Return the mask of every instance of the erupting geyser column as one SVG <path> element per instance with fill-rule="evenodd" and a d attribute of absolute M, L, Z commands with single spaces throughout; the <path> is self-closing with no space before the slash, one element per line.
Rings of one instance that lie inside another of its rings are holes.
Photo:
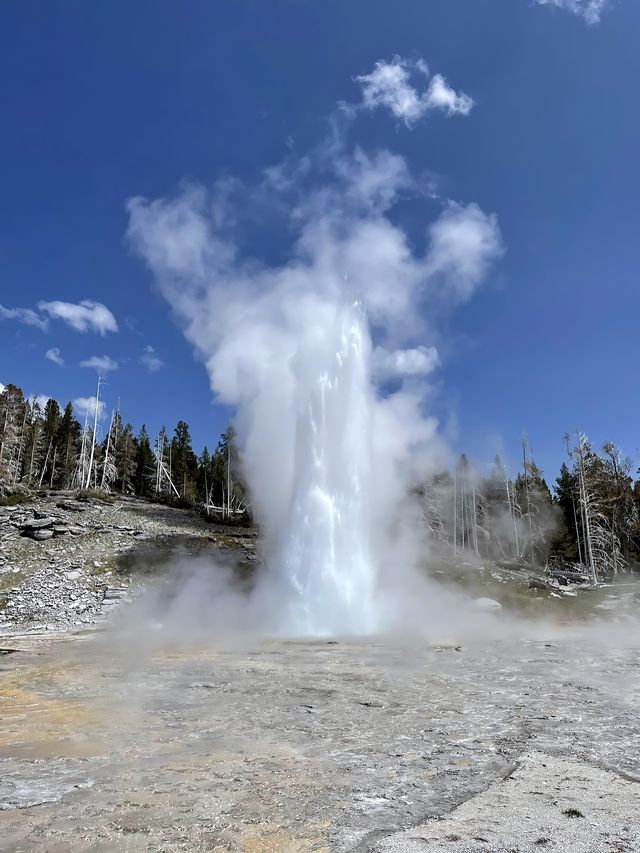
<path fill-rule="evenodd" d="M 377 623 L 374 591 L 376 579 L 372 542 L 373 522 L 370 506 L 373 472 L 372 430 L 373 394 L 370 373 L 371 343 L 365 318 L 359 305 L 335 307 L 335 320 L 331 329 L 323 328 L 308 337 L 298 353 L 292 366 L 296 380 L 297 426 L 292 504 L 282 547 L 280 565 L 291 593 L 291 628 L 302 634 L 368 633 L 376 629 Z"/>

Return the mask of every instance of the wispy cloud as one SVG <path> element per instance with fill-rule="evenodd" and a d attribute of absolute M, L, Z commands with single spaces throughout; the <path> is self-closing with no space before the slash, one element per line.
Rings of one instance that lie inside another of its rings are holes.
<path fill-rule="evenodd" d="M 0 304 L 0 319 L 15 320 L 21 323 L 39 328 L 43 330 L 47 328 L 48 322 L 46 318 L 40 315 L 32 309 L 28 308 L 7 308 Z"/>
<path fill-rule="evenodd" d="M 81 397 L 73 400 L 73 406 L 78 416 L 82 418 L 87 417 L 93 417 L 96 410 L 96 396 L 90 397 Z M 100 399 L 98 406 L 98 415 L 99 419 L 104 418 L 106 411 L 106 407 L 104 402 Z"/>
<path fill-rule="evenodd" d="M 94 356 L 86 360 L 80 361 L 80 367 L 96 369 L 99 373 L 104 373 L 118 369 L 118 362 L 105 355 L 102 356 Z"/>
<path fill-rule="evenodd" d="M 580 16 L 589 24 L 598 24 L 605 9 L 611 5 L 611 0 L 534 0 L 539 5 L 549 5 L 566 10 Z"/>
<path fill-rule="evenodd" d="M 144 347 L 144 351 L 140 359 L 140 363 L 150 372 L 156 372 L 160 370 L 163 365 L 163 361 L 157 356 L 153 347 L 149 345 Z"/>
<path fill-rule="evenodd" d="M 445 78 L 439 74 L 435 74 L 424 97 L 424 102 L 427 109 L 439 109 L 446 111 L 447 115 L 452 116 L 458 114 L 465 116 L 469 114 L 474 104 L 473 100 L 467 95 L 463 93 L 457 93 L 453 88 L 449 86 Z"/>
<path fill-rule="evenodd" d="M 44 358 L 60 366 L 64 366 L 64 359 L 62 358 L 60 349 L 58 347 L 54 347 L 47 350 Z"/>
<path fill-rule="evenodd" d="M 371 73 L 355 77 L 362 89 L 362 101 L 358 108 L 373 110 L 383 107 L 390 110 L 395 117 L 409 126 L 422 118 L 430 111 L 439 110 L 446 112 L 448 116 L 469 114 L 474 105 L 473 99 L 464 93 L 455 91 L 441 74 L 435 74 L 426 87 L 413 86 L 412 78 L 424 78 L 425 84 L 431 73 L 423 60 L 412 61 L 397 56 L 390 62 L 379 60 Z"/>
<path fill-rule="evenodd" d="M 118 327 L 114 315 L 104 304 L 91 300 L 83 300 L 79 304 L 60 301 L 42 302 L 38 303 L 38 309 L 52 319 L 58 319 L 64 321 L 75 330 L 81 332 L 93 331 L 103 335 L 109 332 L 118 332 Z"/>
<path fill-rule="evenodd" d="M 8 308 L 0 304 L 0 319 L 12 320 L 44 330 L 48 328 L 50 319 L 61 320 L 77 331 L 82 332 L 92 331 L 103 335 L 109 332 L 118 332 L 118 327 L 114 315 L 104 304 L 91 300 L 84 300 L 79 303 L 72 303 L 61 301 L 42 301 L 37 304 L 37 311 L 30 308 Z"/>

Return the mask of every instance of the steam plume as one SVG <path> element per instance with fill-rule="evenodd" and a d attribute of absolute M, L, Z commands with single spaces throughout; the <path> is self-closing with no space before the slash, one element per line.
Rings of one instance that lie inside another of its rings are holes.
<path fill-rule="evenodd" d="M 128 237 L 147 263 L 188 338 L 206 364 L 212 388 L 220 400 L 235 407 L 244 468 L 250 488 L 253 509 L 264 535 L 270 578 L 279 587 L 287 629 L 299 633 L 367 632 L 379 628 L 388 616 L 388 598 L 379 593 L 386 572 L 413 565 L 420 551 L 407 494 L 412 481 L 420 479 L 445 454 L 434 419 L 423 413 L 427 373 L 437 367 L 438 353 L 431 345 L 434 331 L 424 319 L 471 297 L 502 248 L 497 221 L 474 204 L 444 203 L 437 217 L 426 226 L 424 248 L 414 251 L 405 232 L 391 220 L 393 208 L 415 187 L 406 161 L 388 150 L 369 152 L 348 145 L 338 130 L 330 140 L 307 155 L 268 169 L 257 184 L 248 188 L 237 181 L 221 181 L 210 191 L 190 185 L 172 199 L 130 199 Z M 287 235 L 287 256 L 275 259 L 269 240 Z M 376 388 L 372 368 L 372 338 L 375 345 L 377 375 L 384 384 Z M 245 248 L 248 241 L 264 248 L 259 258 Z"/>

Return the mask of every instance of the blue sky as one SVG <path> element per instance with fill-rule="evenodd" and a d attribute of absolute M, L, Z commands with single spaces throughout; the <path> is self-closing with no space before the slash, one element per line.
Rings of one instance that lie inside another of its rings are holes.
<path fill-rule="evenodd" d="M 23 322 L 26 315 L 0 317 L 0 380 L 64 401 L 91 395 L 97 372 L 79 363 L 105 355 L 119 364 L 107 374 L 106 403 L 120 399 L 124 417 L 153 431 L 182 417 L 190 424 L 195 446 L 214 446 L 230 411 L 213 402 L 207 376 L 151 276 L 126 239 L 129 197 L 170 197 L 186 182 L 209 185 L 224 175 L 254 183 L 266 167 L 317 146 L 328 133 L 328 119 L 340 101 L 356 102 L 361 95 L 354 78 L 399 55 L 414 63 L 420 58 L 475 101 L 468 117 L 427 116 L 410 127 L 379 112 L 360 115 L 350 133 L 365 148 L 385 147 L 405 157 L 415 173 L 434 175 L 441 194 L 497 215 L 505 251 L 469 301 L 439 322 L 438 343 L 442 366 L 431 378 L 438 390 L 430 402 L 457 447 L 485 463 L 499 450 L 516 466 L 520 433 L 525 427 L 538 462 L 553 477 L 563 455 L 562 434 L 579 426 L 597 443 L 610 438 L 635 457 L 640 413 L 636 344 L 640 312 L 638 219 L 640 118 L 638 112 L 640 6 L 632 0 L 604 3 L 599 22 L 586 22 L 579 0 L 572 10 L 525 0 L 329 0 L 239 0 L 235 3 L 185 2 L 48 3 L 23 1 L 4 4 L 0 16 L 0 172 L 0 303 L 10 312 L 30 308 L 47 328 Z M 75 316 L 76 329 L 46 302 L 105 304 L 115 319 L 117 331 L 90 306 Z M 408 234 L 417 236 L 426 225 L 424 203 L 414 198 L 397 211 Z M 268 227 L 254 235 L 264 257 L 286 251 Z M 44 357 L 57 348 L 64 365 Z"/>

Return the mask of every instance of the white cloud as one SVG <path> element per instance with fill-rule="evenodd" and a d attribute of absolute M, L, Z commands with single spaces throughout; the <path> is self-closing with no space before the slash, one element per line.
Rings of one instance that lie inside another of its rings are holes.
<path fill-rule="evenodd" d="M 17 308 L 9 309 L 0 304 L 0 319 L 14 319 L 21 323 L 39 328 L 44 331 L 48 326 L 47 319 L 41 316 L 33 309 L 25 308 Z"/>
<path fill-rule="evenodd" d="M 101 303 L 90 300 L 85 300 L 77 304 L 59 301 L 41 302 L 37 305 L 38 311 L 30 308 L 7 308 L 0 304 L 0 319 L 16 320 L 21 323 L 39 328 L 43 330 L 47 329 L 50 319 L 61 319 L 74 329 L 81 332 L 94 331 L 103 335 L 107 332 L 117 332 L 118 328 L 115 318 L 109 309 Z"/>
<path fill-rule="evenodd" d="M 45 355 L 45 359 L 49 360 L 54 363 L 60 366 L 64 366 L 64 361 L 61 355 L 61 350 L 57 347 L 53 347 L 46 351 Z"/>
<path fill-rule="evenodd" d="M 594 24 L 599 23 L 602 14 L 607 7 L 611 4 L 611 0 L 534 0 L 539 5 L 549 5 L 566 10 L 582 17 L 589 24 Z"/>
<path fill-rule="evenodd" d="M 95 369 L 100 373 L 104 373 L 118 369 L 118 363 L 106 355 L 101 356 L 94 356 L 86 360 L 80 361 L 80 366 L 86 368 L 91 368 Z"/>
<path fill-rule="evenodd" d="M 81 418 L 89 417 L 90 418 L 94 416 L 96 408 L 96 396 L 91 397 L 81 397 L 73 400 L 73 406 L 77 415 Z M 104 402 L 100 399 L 98 406 L 98 419 L 104 419 L 106 412 L 106 407 Z"/>
<path fill-rule="evenodd" d="M 148 372 L 156 372 L 160 370 L 163 365 L 163 361 L 156 355 L 153 347 L 149 345 L 144 347 L 144 351 L 140 359 L 140 363 L 147 368 Z"/>
<path fill-rule="evenodd" d="M 77 331 L 81 332 L 94 331 L 102 335 L 108 332 L 118 332 L 118 327 L 114 315 L 104 304 L 91 300 L 84 300 L 79 303 L 70 303 L 61 301 L 39 302 L 37 308 L 53 319 L 60 319 Z"/>
<path fill-rule="evenodd" d="M 439 74 L 435 74 L 431 81 L 425 97 L 425 104 L 428 109 L 441 109 L 445 110 L 449 116 L 460 114 L 465 116 L 469 114 L 474 104 L 473 100 L 467 95 L 463 93 L 457 94 L 454 89 L 449 86 L 445 78 Z"/>
<path fill-rule="evenodd" d="M 372 368 L 374 376 L 380 380 L 419 376 L 423 377 L 433 372 L 440 364 L 437 348 L 421 346 L 414 348 L 391 351 L 379 346 L 372 351 Z"/>
<path fill-rule="evenodd" d="M 395 117 L 410 122 L 421 118 L 425 111 L 425 106 L 419 94 L 410 82 L 411 63 L 405 60 L 399 59 L 390 63 L 378 61 L 370 74 L 356 77 L 356 81 L 361 84 L 363 97 L 363 105 L 372 110 L 382 106 L 389 108 Z"/>
<path fill-rule="evenodd" d="M 372 110 L 382 107 L 389 109 L 393 115 L 409 126 L 425 116 L 430 110 L 443 110 L 450 116 L 458 114 L 467 116 L 474 105 L 472 98 L 451 88 L 441 74 L 435 74 L 425 90 L 420 91 L 411 82 L 412 76 L 421 76 L 428 79 L 430 75 L 427 65 L 421 60 L 412 61 L 397 57 L 392 62 L 378 61 L 370 74 L 357 76 L 356 81 L 361 84 L 363 98 L 360 107 Z"/>
<path fill-rule="evenodd" d="M 6 388 L 6 387 L 4 384 L 0 383 L 0 394 L 4 392 Z"/>

